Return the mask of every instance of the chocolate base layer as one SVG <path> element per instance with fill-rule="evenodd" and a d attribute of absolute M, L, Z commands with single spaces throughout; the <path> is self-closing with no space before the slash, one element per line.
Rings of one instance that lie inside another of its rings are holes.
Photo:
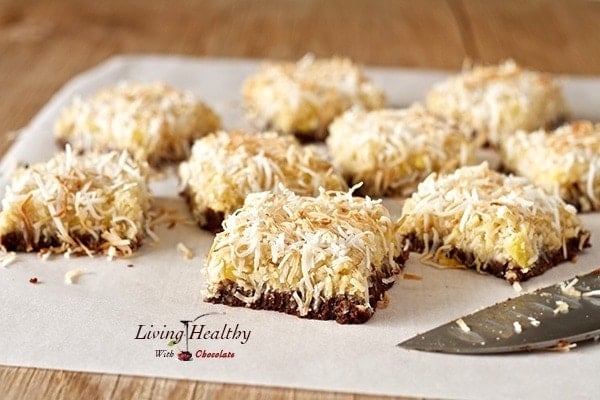
<path fill-rule="evenodd" d="M 32 236 L 20 231 L 13 231 L 0 236 L 0 246 L 2 246 L 8 251 L 27 252 L 56 249 L 60 248 L 65 243 L 57 237 L 41 237 L 37 242 L 31 241 Z M 93 252 L 102 252 L 107 241 L 99 240 L 88 234 L 80 235 L 79 236 L 71 234 L 74 240 L 82 246 Z M 139 237 L 130 241 L 131 250 L 135 250 L 141 246 L 142 239 Z"/>
<path fill-rule="evenodd" d="M 317 308 L 310 307 L 307 314 L 301 315 L 296 302 L 293 297 L 293 292 L 265 291 L 255 302 L 247 303 L 233 295 L 237 293 L 249 298 L 254 295 L 253 291 L 244 289 L 231 280 L 226 280 L 218 283 L 215 293 L 205 298 L 206 302 L 231 306 L 276 311 L 282 312 L 304 318 L 324 320 L 333 320 L 341 324 L 358 324 L 366 322 L 373 314 L 379 302 L 384 300 L 385 293 L 394 283 L 384 283 L 383 280 L 399 273 L 399 269 L 393 270 L 391 269 L 379 278 L 372 277 L 369 289 L 369 307 L 365 304 L 365 300 L 356 296 L 340 295 L 321 301 Z M 398 256 L 399 265 L 403 265 L 408 253 Z"/>
<path fill-rule="evenodd" d="M 197 223 L 200 228 L 208 231 L 215 234 L 223 231 L 222 223 L 225 217 L 225 213 L 222 211 L 216 211 L 207 207 L 203 209 L 200 219 L 197 218 Z M 185 198 L 185 199 L 189 209 L 192 215 L 197 215 L 194 213 L 196 206 L 193 200 L 193 196 L 189 188 L 186 188 L 179 194 Z"/>
<path fill-rule="evenodd" d="M 567 256 L 565 257 L 562 247 L 556 250 L 541 254 L 537 261 L 525 271 L 513 262 L 501 262 L 494 260 L 480 261 L 479 269 L 477 266 L 477 256 L 473 253 L 464 251 L 459 249 L 453 248 L 443 252 L 444 257 L 454 260 L 467 268 L 476 269 L 481 272 L 486 272 L 501 278 L 505 279 L 510 283 L 525 281 L 532 277 L 539 275 L 562 262 L 568 260 L 573 261 L 581 251 L 584 248 L 592 246 L 589 242 L 590 234 L 588 231 L 583 231 L 575 238 L 571 238 L 566 242 Z M 426 247 L 424 241 L 413 233 L 404 237 L 403 243 L 408 242 L 408 250 L 414 252 L 423 253 Z M 430 241 L 427 247 L 430 249 L 434 242 Z"/>
<path fill-rule="evenodd" d="M 329 123 L 324 124 L 313 130 L 309 131 L 304 131 L 296 130 L 289 132 L 283 132 L 275 127 L 271 124 L 267 123 L 260 129 L 267 130 L 271 130 L 294 135 L 299 142 L 304 145 L 317 143 L 322 142 L 326 139 L 329 134 L 328 127 Z"/>
<path fill-rule="evenodd" d="M 181 162 L 185 160 L 189 157 L 189 153 L 194 141 L 192 140 L 187 143 L 188 150 L 184 155 L 174 149 L 165 152 L 166 155 L 149 154 L 147 161 L 148 165 L 157 170 L 161 169 L 161 168 Z M 63 138 L 56 138 L 55 141 L 56 145 L 63 150 L 67 144 L 72 144 L 67 140 Z M 92 149 L 86 149 L 74 148 L 75 154 L 84 154 Z M 114 148 L 109 146 L 101 149 L 107 151 L 122 151 L 127 149 L 119 148 Z"/>

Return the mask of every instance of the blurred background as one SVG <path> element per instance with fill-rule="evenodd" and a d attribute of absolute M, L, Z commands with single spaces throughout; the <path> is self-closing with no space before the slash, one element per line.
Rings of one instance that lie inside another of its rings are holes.
<path fill-rule="evenodd" d="M 483 62 L 492 62 L 511 57 L 528 67 L 554 72 L 582 74 L 600 74 L 600 2 L 573 0 L 550 1 L 400 0 L 209 0 L 187 1 L 105 0 L 101 1 L 69 0 L 62 1 L 0 0 L 0 133 L 23 127 L 54 92 L 73 76 L 118 53 L 170 53 L 196 56 L 295 59 L 310 51 L 319 56 L 337 54 L 349 56 L 359 63 L 370 65 L 442 69 L 458 69 L 466 57 Z"/>

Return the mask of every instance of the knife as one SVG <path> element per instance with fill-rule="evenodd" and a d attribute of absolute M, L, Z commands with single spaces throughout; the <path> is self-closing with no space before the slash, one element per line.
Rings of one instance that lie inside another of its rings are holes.
<path fill-rule="evenodd" d="M 398 344 L 402 348 L 425 351 L 462 354 L 485 354 L 527 351 L 552 348 L 561 349 L 568 349 L 573 343 L 591 339 L 597 340 L 600 336 L 600 268 L 589 273 L 501 302 L 438 327 Z"/>

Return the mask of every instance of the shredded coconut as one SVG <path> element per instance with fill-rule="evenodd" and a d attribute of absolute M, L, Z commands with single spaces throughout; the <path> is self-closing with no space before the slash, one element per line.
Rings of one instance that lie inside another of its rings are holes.
<path fill-rule="evenodd" d="M 401 217 L 398 223 L 398 233 L 414 247 L 414 240 L 422 240 L 424 247 L 421 251 L 426 254 L 426 258 L 440 265 L 452 268 L 460 264 L 453 255 L 456 249 L 475 255 L 472 268 L 484 268 L 490 262 L 508 263 L 510 269 L 519 268 L 526 273 L 544 253 L 558 253 L 565 248 L 567 240 L 579 240 L 581 250 L 590 234 L 582 225 L 577 215 L 557 196 L 550 195 L 532 184 L 525 178 L 504 175 L 489 169 L 487 162 L 477 166 L 463 167 L 450 174 L 432 174 L 419 184 L 418 189 L 404 204 Z"/>
<path fill-rule="evenodd" d="M 115 255 L 129 256 L 135 248 L 139 246 L 144 236 L 144 225 L 152 200 L 147 185 L 145 163 L 137 163 L 126 153 L 111 152 L 103 154 L 91 153 L 82 156 L 74 155 L 68 145 L 65 152 L 59 154 L 49 161 L 21 168 L 15 171 L 2 203 L 0 215 L 0 237 L 12 234 L 22 238 L 21 246 L 27 251 L 40 250 L 45 252 L 62 253 L 68 258 L 72 254 L 91 256 L 98 252 L 106 254 L 111 247 L 115 247 Z M 59 243 L 52 246 L 47 243 Z"/>
<path fill-rule="evenodd" d="M 343 177 L 335 171 L 332 165 L 313 147 L 304 147 L 292 136 L 268 132 L 245 133 L 240 131 L 226 132 L 221 131 L 197 141 L 194 145 L 190 159 L 180 165 L 179 172 L 184 192 L 189 196 L 194 217 L 203 225 L 206 219 L 205 213 L 207 209 L 227 215 L 241 207 L 247 194 L 268 190 L 276 190 L 280 183 L 299 195 L 312 196 L 317 195 L 320 187 L 330 190 L 347 190 L 347 185 Z"/>
<path fill-rule="evenodd" d="M 505 137 L 520 129 L 531 131 L 563 118 L 569 113 L 562 92 L 562 82 L 548 74 L 522 69 L 512 60 L 508 60 L 498 65 L 467 68 L 461 73 L 435 85 L 427 95 L 427 107 L 434 113 L 461 121 L 475 129 L 478 136 L 478 142 L 497 144 Z"/>
<path fill-rule="evenodd" d="M 54 130 L 56 137 L 72 144 L 75 149 L 88 151 L 97 149 L 101 150 L 112 149 L 122 150 L 127 149 L 135 156 L 154 165 L 167 161 L 178 161 L 186 158 L 189 153 L 189 142 L 219 128 L 220 121 L 217 115 L 190 92 L 178 90 L 162 83 L 145 84 L 136 82 L 121 82 L 115 86 L 104 88 L 88 99 L 75 98 L 71 106 L 65 109 L 55 124 Z"/>
<path fill-rule="evenodd" d="M 345 58 L 315 59 L 310 53 L 296 63 L 287 62 L 269 63 L 262 66 L 259 71 L 244 82 L 243 95 L 249 118 L 260 126 L 268 126 L 279 131 L 307 135 L 322 135 L 333 118 L 353 106 L 360 107 L 369 110 L 383 107 L 385 100 L 383 91 L 372 83 L 364 74 L 360 68 Z"/>
<path fill-rule="evenodd" d="M 585 212 L 600 210 L 600 124 L 594 124 L 588 121 L 577 121 L 562 126 L 554 131 L 539 130 L 534 132 L 519 131 L 507 138 L 501 147 L 502 160 L 505 167 L 518 174 L 526 177 L 550 193 L 558 193 L 567 203 L 571 204 Z"/>
<path fill-rule="evenodd" d="M 249 291 L 251 295 L 236 293 L 237 298 L 249 304 L 257 300 L 263 293 L 278 292 L 293 294 L 300 315 L 306 315 L 310 309 L 318 308 L 320 303 L 337 295 L 355 297 L 364 303 L 365 308 L 370 309 L 369 298 L 369 288 L 374 280 L 381 280 L 398 274 L 402 265 L 397 262 L 405 256 L 401 252 L 388 211 L 379 200 L 353 197 L 351 192 L 321 191 L 316 197 L 299 196 L 281 186 L 277 192 L 261 192 L 248 195 L 243 207 L 225 219 L 223 232 L 216 236 L 208 256 L 205 269 L 208 285 L 208 296 L 219 296 L 218 292 L 222 283 L 228 280 L 235 282 L 241 289 Z"/>
<path fill-rule="evenodd" d="M 406 196 L 414 191 L 418 183 L 432 172 L 451 172 L 457 168 L 474 162 L 474 147 L 468 131 L 455 123 L 431 114 L 420 105 L 416 104 L 406 109 L 387 109 L 368 112 L 360 109 L 352 109 L 336 119 L 330 126 L 327 144 L 335 164 L 351 182 L 364 182 L 363 192 L 373 196 L 394 195 Z"/>

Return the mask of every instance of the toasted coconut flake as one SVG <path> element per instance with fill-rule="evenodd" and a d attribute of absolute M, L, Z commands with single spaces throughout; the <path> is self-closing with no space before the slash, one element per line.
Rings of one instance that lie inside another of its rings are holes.
<path fill-rule="evenodd" d="M 193 257 L 193 253 L 184 243 L 180 242 L 179 242 L 176 247 L 176 248 L 178 252 L 182 253 L 184 261 L 185 260 L 191 260 Z"/>

